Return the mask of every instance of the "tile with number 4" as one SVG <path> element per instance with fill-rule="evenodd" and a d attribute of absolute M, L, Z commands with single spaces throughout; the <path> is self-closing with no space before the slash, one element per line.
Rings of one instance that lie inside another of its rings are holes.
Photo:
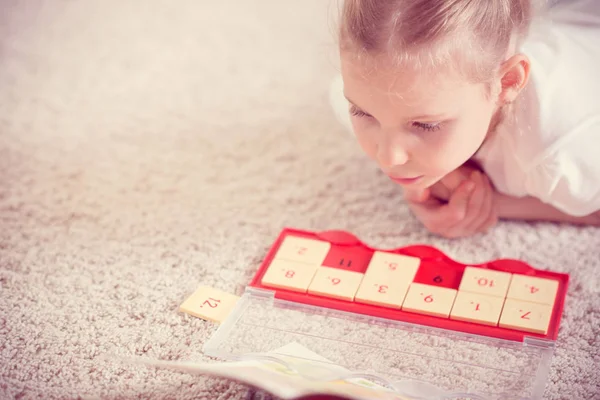
<path fill-rule="evenodd" d="M 532 303 L 510 299 L 506 299 L 499 323 L 500 327 L 513 329 L 541 334 L 547 333 L 552 311 L 551 305 Z"/>
<path fill-rule="evenodd" d="M 363 279 L 354 300 L 361 303 L 400 309 L 409 286 L 407 283 L 391 281 L 376 275 L 366 275 Z"/>
<path fill-rule="evenodd" d="M 558 281 L 550 279 L 540 278 L 517 274 L 514 274 L 511 283 L 507 296 L 507 298 L 532 302 L 550 305 L 554 304 L 555 299 L 558 288 Z"/>
<path fill-rule="evenodd" d="M 364 275 L 360 273 L 351 271 L 347 271 L 335 268 L 325 267 L 319 267 L 308 289 L 308 293 L 322 296 L 351 301 L 353 301 Z"/>
<path fill-rule="evenodd" d="M 463 274 L 460 285 L 459 290 L 467 292 L 477 293 L 504 298 L 508 290 L 512 274 L 506 272 L 498 271 L 475 267 L 466 267 Z"/>
<path fill-rule="evenodd" d="M 233 309 L 239 298 L 238 296 L 213 288 L 205 286 L 201 286 L 180 305 L 179 311 L 206 320 L 219 323 L 223 321 Z"/>
<path fill-rule="evenodd" d="M 331 247 L 330 243 L 318 240 L 294 236 L 286 236 L 283 240 L 275 256 L 275 259 L 281 259 L 296 262 L 304 263 L 316 266 L 320 266 L 326 257 Z"/>
<path fill-rule="evenodd" d="M 505 299 L 499 297 L 459 291 L 456 297 L 450 316 L 451 319 L 464 321 L 493 326 L 497 326 Z"/>
<path fill-rule="evenodd" d="M 317 269 L 317 267 L 301 263 L 275 259 L 271 263 L 261 282 L 265 286 L 293 291 L 302 293 L 306 293 Z"/>
<path fill-rule="evenodd" d="M 423 314 L 444 317 L 448 317 L 452 308 L 456 296 L 457 290 L 416 283 L 411 284 L 401 309 L 403 310 Z"/>

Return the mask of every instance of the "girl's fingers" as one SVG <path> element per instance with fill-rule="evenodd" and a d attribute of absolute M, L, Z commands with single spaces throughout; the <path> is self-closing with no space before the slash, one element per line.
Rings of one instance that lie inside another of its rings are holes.
<path fill-rule="evenodd" d="M 483 225 L 488 218 L 493 209 L 492 205 L 493 195 L 492 189 L 487 178 L 480 173 L 474 174 L 474 178 L 477 182 L 478 187 L 482 194 L 481 201 L 479 205 L 473 204 L 474 217 L 465 225 L 465 229 L 471 233 L 475 233 L 481 231 Z M 473 196 L 474 199 L 475 194 Z"/>

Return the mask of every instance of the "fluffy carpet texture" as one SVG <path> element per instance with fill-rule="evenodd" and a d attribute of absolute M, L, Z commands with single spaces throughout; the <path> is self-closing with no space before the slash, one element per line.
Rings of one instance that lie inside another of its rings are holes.
<path fill-rule="evenodd" d="M 122 1 L 2 0 L 0 12 L 0 398 L 153 398 L 242 399 L 251 395 L 248 388 L 226 381 L 116 363 L 101 358 L 106 354 L 137 355 L 166 360 L 205 360 L 200 347 L 215 330 L 215 325 L 176 312 L 179 305 L 200 283 L 240 294 L 279 231 L 286 226 L 313 230 L 346 229 L 372 245 L 387 248 L 422 242 L 436 246 L 464 263 L 507 257 L 519 258 L 541 268 L 570 273 L 572 280 L 546 395 L 548 399 L 600 399 L 600 257 L 600 230 L 543 224 L 503 223 L 488 234 L 462 240 L 444 240 L 427 233 L 402 202 L 400 191 L 369 162 L 336 120 L 328 104 L 328 85 L 336 71 L 335 34 L 329 22 L 336 5 L 324 0 L 283 1 L 133 0 Z"/>

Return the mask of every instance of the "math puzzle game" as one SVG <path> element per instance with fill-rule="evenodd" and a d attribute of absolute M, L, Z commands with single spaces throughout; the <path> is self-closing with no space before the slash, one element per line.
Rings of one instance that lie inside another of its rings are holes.
<path fill-rule="evenodd" d="M 277 238 L 243 294 L 231 309 L 215 334 L 204 346 L 204 354 L 225 359 L 242 359 L 296 343 L 327 360 L 409 398 L 438 399 L 542 399 L 554 350 L 568 286 L 568 275 L 537 269 L 519 260 L 493 260 L 479 265 L 466 265 L 452 259 L 437 249 L 426 245 L 417 245 L 388 250 L 370 248 L 350 233 L 341 231 L 311 232 L 285 228 Z M 205 301 L 213 308 L 221 299 L 213 298 Z"/>

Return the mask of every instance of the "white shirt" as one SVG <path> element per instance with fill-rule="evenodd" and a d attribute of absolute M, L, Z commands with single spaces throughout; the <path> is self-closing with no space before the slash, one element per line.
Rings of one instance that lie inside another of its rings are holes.
<path fill-rule="evenodd" d="M 493 137 L 486 142 L 475 156 L 499 192 L 518 197 L 533 196 L 568 214 L 575 216 L 584 216 L 600 210 L 600 1 L 596 0 L 561 1 L 532 24 L 529 36 L 519 50 L 531 60 L 530 81 L 516 101 L 514 120 L 501 123 Z"/>

